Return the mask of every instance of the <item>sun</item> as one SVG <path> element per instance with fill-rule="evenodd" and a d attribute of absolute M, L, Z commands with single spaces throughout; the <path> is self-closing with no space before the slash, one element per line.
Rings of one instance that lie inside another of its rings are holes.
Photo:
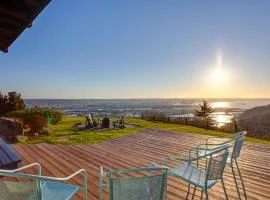
<path fill-rule="evenodd" d="M 223 69 L 221 67 L 217 67 L 219 68 L 213 70 L 212 74 L 212 78 L 215 83 L 221 83 L 225 81 L 226 81 L 226 80 L 228 76 L 227 72 Z"/>

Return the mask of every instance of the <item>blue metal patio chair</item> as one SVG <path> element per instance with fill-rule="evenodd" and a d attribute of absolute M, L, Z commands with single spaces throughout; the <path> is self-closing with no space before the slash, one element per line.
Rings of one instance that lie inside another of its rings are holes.
<path fill-rule="evenodd" d="M 69 176 L 65 178 L 60 178 L 44 176 L 41 175 L 41 165 L 38 163 L 33 163 L 26 166 L 17 169 L 11 170 L 0 170 L 0 176 L 7 177 L 11 177 L 20 178 L 28 180 L 27 182 L 22 182 L 0 181 L 0 199 L 3 200 L 18 200 L 66 200 L 70 199 L 80 190 L 84 191 L 85 200 L 87 200 L 87 173 L 85 169 L 81 169 Z M 82 187 L 74 185 L 65 184 L 61 182 L 71 180 L 74 176 L 82 174 L 84 178 L 84 183 Z M 24 170 L 33 167 L 37 167 L 38 174 L 32 174 L 20 173 Z"/>
<path fill-rule="evenodd" d="M 243 179 L 240 170 L 238 163 L 237 158 L 239 158 L 243 144 L 244 138 L 247 132 L 243 131 L 233 134 L 232 134 L 226 137 L 211 137 L 207 138 L 206 142 L 195 147 L 198 156 L 202 156 L 212 151 L 211 149 L 220 146 L 225 145 L 229 145 L 229 154 L 228 158 L 226 162 L 227 165 L 230 166 L 234 179 L 235 184 L 237 191 L 238 198 L 241 199 L 241 195 L 239 189 L 234 168 L 234 162 L 235 164 L 237 169 L 244 194 L 244 198 L 247 199 L 246 192 Z M 202 146 L 203 148 L 205 150 L 202 150 Z"/>
<path fill-rule="evenodd" d="M 223 145 L 225 146 L 220 146 L 214 149 L 209 153 L 201 156 L 197 156 L 193 157 L 191 152 L 195 149 L 190 149 L 188 158 L 178 157 L 172 156 L 165 159 L 165 164 L 167 167 L 170 161 L 180 162 L 184 162 L 179 165 L 173 169 L 169 170 L 169 174 L 173 175 L 180 178 L 188 183 L 188 190 L 186 198 L 188 197 L 190 190 L 190 186 L 191 184 L 197 187 L 201 188 L 205 193 L 207 200 L 208 198 L 208 192 L 219 180 L 221 181 L 226 199 L 228 199 L 226 190 L 223 179 L 223 175 L 224 169 L 226 165 L 226 161 L 228 157 L 229 152 L 228 151 L 228 145 Z M 198 166 L 199 165 L 192 163 L 194 162 L 198 163 L 198 160 L 208 160 L 206 168 Z M 196 151 L 200 147 L 197 147 Z M 205 149 L 200 149 L 203 150 Z M 193 196 L 194 198 L 194 193 Z"/>
<path fill-rule="evenodd" d="M 112 170 L 108 172 L 104 172 L 101 166 L 100 177 L 100 200 L 102 200 L 102 193 L 104 187 L 108 189 L 109 193 L 109 200 L 162 200 L 166 199 L 167 183 L 167 175 L 168 167 L 154 167 L 140 168 L 121 170 Z M 106 181 L 103 179 L 107 179 Z"/>

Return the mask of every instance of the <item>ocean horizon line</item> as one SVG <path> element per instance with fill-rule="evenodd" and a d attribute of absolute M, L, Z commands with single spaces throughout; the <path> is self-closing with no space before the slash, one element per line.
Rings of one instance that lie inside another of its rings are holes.
<path fill-rule="evenodd" d="M 224 98 L 220 97 L 216 98 L 207 98 L 200 97 L 196 98 L 22 98 L 25 100 L 169 100 L 167 99 L 174 100 L 211 100 L 270 100 L 270 97 L 251 98 Z"/>

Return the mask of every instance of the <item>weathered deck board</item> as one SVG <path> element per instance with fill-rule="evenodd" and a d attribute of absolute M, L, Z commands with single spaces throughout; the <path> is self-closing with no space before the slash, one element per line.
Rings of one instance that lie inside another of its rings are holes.
<path fill-rule="evenodd" d="M 152 161 L 160 163 L 164 157 L 171 155 L 178 155 L 185 156 L 189 148 L 203 142 L 206 136 L 187 133 L 178 133 L 155 129 L 148 129 L 148 130 L 135 134 L 94 145 L 74 145 L 70 146 L 60 145 L 41 144 L 31 145 L 13 145 L 23 159 L 22 166 L 34 162 L 38 162 L 43 165 L 43 175 L 63 177 L 69 175 L 80 168 L 87 168 L 89 175 L 89 187 L 88 189 L 89 199 L 98 199 L 99 169 L 101 164 L 106 170 L 113 169 L 120 169 L 134 167 L 141 167 L 148 166 Z M 245 143 L 243 151 L 239 161 L 240 167 L 245 183 L 248 199 L 270 199 L 270 145 Z M 167 199 L 173 200 L 180 199 L 185 199 L 187 187 L 186 183 L 174 177 L 169 177 L 168 186 L 168 195 Z M 227 167 L 225 171 L 225 184 L 229 195 L 229 199 L 237 199 L 237 196 L 231 174 L 230 168 Z M 220 183 L 208 192 L 210 199 L 224 199 L 223 190 Z M 201 191 L 197 190 L 194 199 L 199 199 Z M 77 183 L 82 183 L 82 179 L 79 177 L 72 180 Z M 82 199 L 82 194 L 78 194 L 75 199 Z M 105 199 L 107 196 L 106 190 L 104 191 Z"/>

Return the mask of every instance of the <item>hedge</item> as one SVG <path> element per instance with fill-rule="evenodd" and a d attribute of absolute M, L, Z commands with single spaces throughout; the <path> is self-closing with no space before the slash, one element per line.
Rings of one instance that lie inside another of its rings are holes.
<path fill-rule="evenodd" d="M 39 114 L 43 115 L 47 120 L 48 123 L 56 124 L 60 122 L 62 119 L 64 115 L 64 112 L 59 110 L 49 109 L 31 108 L 33 109 L 28 109 L 12 111 L 5 114 L 6 117 L 10 117 L 24 119 L 22 120 L 26 121 L 34 115 Z"/>

